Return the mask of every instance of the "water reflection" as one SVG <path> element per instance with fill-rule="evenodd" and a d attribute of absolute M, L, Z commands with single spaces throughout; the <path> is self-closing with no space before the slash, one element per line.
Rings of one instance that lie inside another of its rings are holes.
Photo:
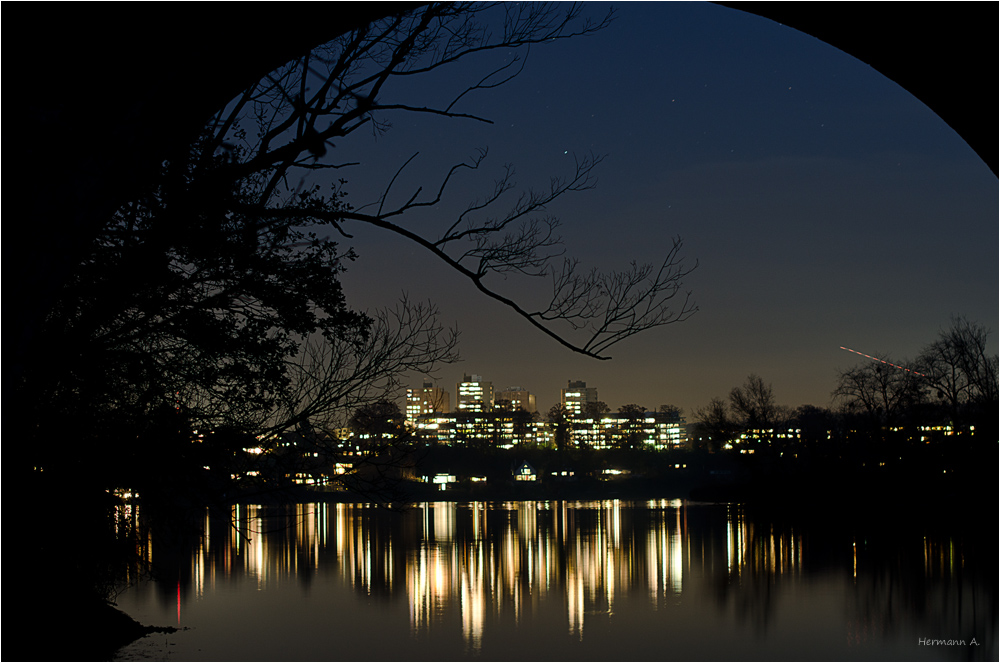
<path fill-rule="evenodd" d="M 496 505 L 440 503 L 424 504 L 417 508 L 422 526 L 420 544 L 405 560 L 406 592 L 414 632 L 426 631 L 452 605 L 461 611 L 464 638 L 470 650 L 479 651 L 486 619 L 512 618 L 514 625 L 532 616 L 542 603 L 558 600 L 565 608 L 566 631 L 582 639 L 587 614 L 614 614 L 618 596 L 634 590 L 647 592 L 653 603 L 671 594 L 680 594 L 683 584 L 685 507 L 680 504 L 653 503 L 641 528 L 632 522 L 633 510 L 616 501 L 597 503 L 521 502 Z"/>
<path fill-rule="evenodd" d="M 922 535 L 885 550 L 881 542 L 829 527 L 804 528 L 750 515 L 741 505 L 693 505 L 676 499 L 633 504 L 615 501 L 593 502 L 424 503 L 400 513 L 362 504 L 236 505 L 228 518 L 206 513 L 187 564 L 176 554 L 176 585 L 163 575 L 156 583 L 163 605 L 176 600 L 177 623 L 184 625 L 181 608 L 190 595 L 209 603 L 235 583 L 252 583 L 259 592 L 277 592 L 291 585 L 306 589 L 318 578 L 334 577 L 357 596 L 407 606 L 408 640 L 400 640 L 398 658 L 420 658 L 410 647 L 415 642 L 439 649 L 444 638 L 461 638 L 461 656 L 539 658 L 540 653 L 517 657 L 507 639 L 532 637 L 533 623 L 543 624 L 568 658 L 664 658 L 661 647 L 669 639 L 675 658 L 746 658 L 746 640 L 729 642 L 718 634 L 748 631 L 764 658 L 885 658 L 884 647 L 896 647 L 888 657 L 923 658 L 927 652 L 915 648 L 917 636 L 979 639 L 979 650 L 934 650 L 932 658 L 987 658 L 996 652 L 993 621 L 996 614 L 995 574 L 969 565 L 976 552 L 960 539 Z M 797 634 L 812 639 L 814 650 L 799 649 Z M 149 547 L 150 562 L 165 567 Z M 379 637 L 393 637 L 382 626 Z"/>

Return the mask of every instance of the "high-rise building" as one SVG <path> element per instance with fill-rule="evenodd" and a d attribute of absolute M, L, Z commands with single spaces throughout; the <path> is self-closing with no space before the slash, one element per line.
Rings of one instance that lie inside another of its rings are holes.
<path fill-rule="evenodd" d="M 498 406 L 502 400 L 507 404 L 511 410 L 515 410 L 520 409 L 530 413 L 537 411 L 535 396 L 526 390 L 519 386 L 511 386 L 504 390 L 495 393 L 494 404 Z"/>
<path fill-rule="evenodd" d="M 561 390 L 561 403 L 572 416 L 579 416 L 583 411 L 587 403 L 598 402 L 597 387 L 587 387 L 585 381 L 568 381 L 568 388 Z"/>
<path fill-rule="evenodd" d="M 494 394 L 492 382 L 483 381 L 482 376 L 464 374 L 463 381 L 457 384 L 457 412 L 488 412 L 492 410 L 494 399 Z"/>
<path fill-rule="evenodd" d="M 450 411 L 450 398 L 449 393 L 439 387 L 435 387 L 431 381 L 425 379 L 421 388 L 408 388 L 406 395 L 406 417 L 408 421 L 415 421 L 422 415 L 437 413 L 446 413 Z"/>

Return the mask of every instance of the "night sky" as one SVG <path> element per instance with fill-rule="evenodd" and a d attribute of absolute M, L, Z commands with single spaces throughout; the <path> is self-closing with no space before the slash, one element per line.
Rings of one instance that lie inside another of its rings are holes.
<path fill-rule="evenodd" d="M 444 206 L 407 227 L 444 222 L 490 188 L 506 162 L 516 165 L 520 186 L 546 187 L 551 175 L 568 175 L 576 155 L 603 154 L 597 189 L 566 197 L 546 211 L 561 218 L 568 252 L 589 267 L 623 269 L 631 259 L 658 263 L 675 235 L 685 239 L 685 255 L 700 266 L 685 282 L 700 310 L 689 321 L 645 332 L 612 348 L 604 363 L 572 353 L 479 293 L 419 247 L 375 230 L 349 227 L 360 258 L 343 277 L 350 305 L 369 309 L 392 303 L 402 292 L 438 303 L 445 323 L 460 326 L 464 362 L 442 367 L 435 378 L 450 392 L 464 372 L 481 374 L 498 388 L 517 385 L 533 391 L 543 412 L 556 402 L 567 380 L 586 380 L 610 406 L 676 404 L 691 412 L 757 373 L 773 385 L 779 403 L 828 405 L 838 371 L 861 360 L 839 348 L 845 346 L 903 363 L 936 337 L 955 313 L 998 329 L 998 179 L 969 146 L 924 104 L 870 67 L 815 38 L 758 16 L 706 2 L 617 4 L 617 20 L 599 35 L 533 47 L 522 75 L 504 87 L 467 96 L 455 110 L 489 116 L 495 124 L 399 114 L 384 137 L 355 135 L 335 145 L 337 158 L 362 161 L 363 166 L 339 172 L 355 206 L 374 200 L 407 157 L 421 153 L 393 190 L 403 199 L 419 184 L 432 189 L 450 166 L 488 146 L 489 158 L 480 172 L 455 182 Z M 30 338 L 34 323 L 86 235 L 86 220 L 104 219 L 101 206 L 143 184 L 133 171 L 153 178 L 166 144 L 184 133 L 158 130 L 188 121 L 193 129 L 238 80 L 259 76 L 258 49 L 245 47 L 247 25 L 287 31 L 306 43 L 323 21 L 302 25 L 295 14 L 248 10 L 230 33 L 175 8 L 150 22 L 147 7 L 63 10 L 55 27 L 24 3 L 20 24 L 35 31 L 34 67 L 11 69 L 10 85 L 27 103 L 11 105 L 11 150 L 23 162 L 16 184 L 33 217 L 59 219 L 60 230 L 38 243 L 36 223 L 8 224 L 4 234 L 23 251 L 21 271 L 40 285 L 9 292 L 20 338 Z M 933 34 L 935 10 L 915 11 L 927 45 L 915 60 L 927 66 L 937 52 L 950 81 L 970 81 L 969 71 L 983 71 L 970 112 L 995 129 L 996 58 L 981 63 L 983 31 L 964 34 L 949 8 L 940 36 Z M 445 75 L 389 89 L 385 101 L 442 100 L 513 55 L 500 52 L 453 67 Z M 549 283 L 509 280 L 500 289 L 526 300 L 547 292 Z M 894 31 L 882 17 L 888 50 L 904 35 L 899 60 L 923 42 Z M 865 5 L 853 4 L 830 21 L 863 20 Z M 980 25 L 991 15 L 954 3 Z M 8 371 L 13 375 L 30 350 L 12 354 Z M 218 44 L 203 67 L 196 46 Z M 586 12 L 602 17 L 608 5 L 588 2 Z M 36 71 L 59 71 L 58 86 Z M 189 89 L 212 97 L 199 106 Z M 135 31 L 115 27 L 120 14 Z M 81 33 L 82 22 L 105 29 Z M 327 10 L 342 18 L 345 4 Z"/>
<path fill-rule="evenodd" d="M 457 110 L 493 118 L 494 125 L 451 119 L 397 116 L 388 135 L 354 143 L 366 166 L 344 175 L 354 203 L 374 198 L 402 161 L 419 150 L 416 166 L 394 189 L 401 198 L 420 185 L 431 188 L 451 163 L 468 158 L 478 146 L 490 148 L 483 171 L 460 181 L 437 214 L 453 213 L 489 189 L 504 162 L 516 165 L 520 186 L 546 186 L 550 175 L 570 174 L 575 156 L 603 154 L 597 189 L 563 198 L 547 211 L 560 217 L 568 253 L 602 269 L 625 268 L 629 260 L 659 262 L 676 234 L 685 240 L 684 255 L 699 267 L 685 280 L 700 310 L 688 321 L 645 332 L 610 349 L 611 361 L 598 361 L 567 351 L 501 306 L 485 299 L 414 245 L 359 228 L 351 242 L 361 256 L 344 277 L 349 299 L 357 308 L 389 303 L 401 292 L 439 304 L 444 322 L 460 327 L 462 363 L 441 368 L 436 381 L 452 393 L 463 372 L 480 374 L 497 388 L 519 385 L 536 394 L 540 412 L 555 404 L 567 380 L 585 380 L 609 406 L 676 404 L 688 414 L 757 373 L 773 385 L 779 404 L 829 406 L 838 371 L 859 360 L 839 346 L 900 360 L 912 358 L 960 313 L 996 331 L 998 316 L 998 180 L 973 150 L 923 103 L 867 65 L 811 36 L 747 13 L 704 3 L 625 3 L 611 27 L 595 36 L 533 47 L 522 75 L 501 89 L 481 93 Z M 485 62 L 474 62 L 419 88 L 400 89 L 400 94 L 434 96 L 482 73 Z M 548 290 L 546 280 L 523 284 L 512 279 L 500 288 L 523 297 Z M 586 9 L 597 16 L 607 7 L 593 2 Z M 421 217 L 410 228 L 435 222 Z"/>

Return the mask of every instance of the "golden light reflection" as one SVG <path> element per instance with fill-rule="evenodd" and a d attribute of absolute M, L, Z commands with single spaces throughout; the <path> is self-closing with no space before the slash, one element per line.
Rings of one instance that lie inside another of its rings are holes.
<path fill-rule="evenodd" d="M 689 504 L 681 501 L 653 500 L 639 504 L 608 501 L 436 502 L 417 505 L 401 512 L 360 504 L 239 505 L 195 512 L 189 532 L 169 533 L 183 540 L 182 550 L 160 532 L 157 546 L 157 596 L 172 617 L 176 599 L 177 623 L 195 620 L 191 601 L 211 600 L 216 590 L 232 599 L 231 587 L 289 590 L 296 583 L 306 592 L 312 582 L 336 603 L 305 602 L 310 610 L 388 615 L 422 644 L 447 641 L 464 648 L 464 658 L 490 657 L 498 641 L 516 632 L 560 639 L 573 651 L 589 652 L 590 642 L 635 621 L 634 614 L 660 620 L 667 635 L 685 627 L 670 617 L 690 609 L 690 620 L 722 616 L 761 633 L 816 600 L 820 616 L 851 646 L 877 646 L 897 632 L 899 616 L 912 604 L 944 606 L 954 632 L 966 627 L 971 615 L 980 615 L 989 577 L 980 571 L 978 540 L 932 527 L 889 548 L 892 532 L 881 538 L 853 524 L 831 532 L 837 523 L 774 517 L 757 506 Z M 147 564 L 154 560 L 149 529 L 134 532 L 136 550 Z M 141 514 L 123 509 L 116 519 L 142 523 Z"/>
<path fill-rule="evenodd" d="M 800 574 L 802 564 L 802 548 L 803 544 L 801 535 L 796 535 L 793 529 L 788 532 L 776 532 L 773 524 L 765 531 L 756 527 L 746 516 L 742 508 L 737 505 L 730 505 L 728 516 L 727 539 L 727 569 L 729 574 L 739 580 L 748 573 L 776 575 Z"/>
<path fill-rule="evenodd" d="M 302 504 L 285 507 L 234 505 L 226 523 L 206 510 L 203 520 L 204 533 L 191 558 L 192 588 L 199 598 L 226 575 L 238 574 L 254 579 L 260 588 L 296 575 L 334 568 L 343 582 L 365 596 L 377 592 L 405 597 L 414 634 L 437 628 L 460 628 L 468 652 L 480 652 L 485 631 L 500 620 L 523 622 L 542 609 L 541 603 L 555 601 L 564 604 L 567 632 L 580 639 L 590 619 L 607 619 L 626 596 L 638 595 L 653 603 L 675 602 L 687 589 L 684 578 L 691 577 L 693 591 L 704 590 L 697 579 L 723 572 L 737 585 L 746 579 L 798 573 L 803 563 L 803 541 L 799 533 L 753 523 L 739 505 L 731 505 L 707 527 L 690 528 L 690 507 L 681 500 L 653 500 L 639 505 L 613 500 L 583 502 L 539 501 L 492 503 L 425 502 L 402 513 L 390 513 L 366 504 Z M 953 547 L 925 544 L 925 567 L 944 574 L 961 562 Z"/>
<path fill-rule="evenodd" d="M 960 546 L 951 538 L 944 541 L 940 540 L 934 540 L 924 537 L 923 544 L 924 574 L 928 577 L 951 577 L 955 575 L 965 567 L 965 560 Z"/>

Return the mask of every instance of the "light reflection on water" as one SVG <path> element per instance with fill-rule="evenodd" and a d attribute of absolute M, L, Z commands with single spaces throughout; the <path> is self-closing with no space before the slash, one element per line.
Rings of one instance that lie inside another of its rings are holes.
<path fill-rule="evenodd" d="M 130 589 L 119 597 L 119 606 L 144 623 L 190 627 L 173 635 L 143 640 L 118 653 L 121 659 L 148 658 L 254 660 L 364 659 L 413 660 L 477 658 L 514 660 L 815 659 L 995 659 L 996 576 L 969 565 L 974 552 L 958 539 L 917 533 L 877 543 L 844 528 L 792 526 L 750 514 L 740 505 L 700 505 L 672 499 L 633 503 L 615 501 L 592 502 L 423 503 L 400 513 L 361 504 L 236 505 L 229 518 L 205 515 L 188 549 L 161 560 L 148 548 L 159 578 Z M 976 646 L 920 646 L 920 638 L 977 640 Z M 339 634 L 331 649 L 331 630 Z"/>

